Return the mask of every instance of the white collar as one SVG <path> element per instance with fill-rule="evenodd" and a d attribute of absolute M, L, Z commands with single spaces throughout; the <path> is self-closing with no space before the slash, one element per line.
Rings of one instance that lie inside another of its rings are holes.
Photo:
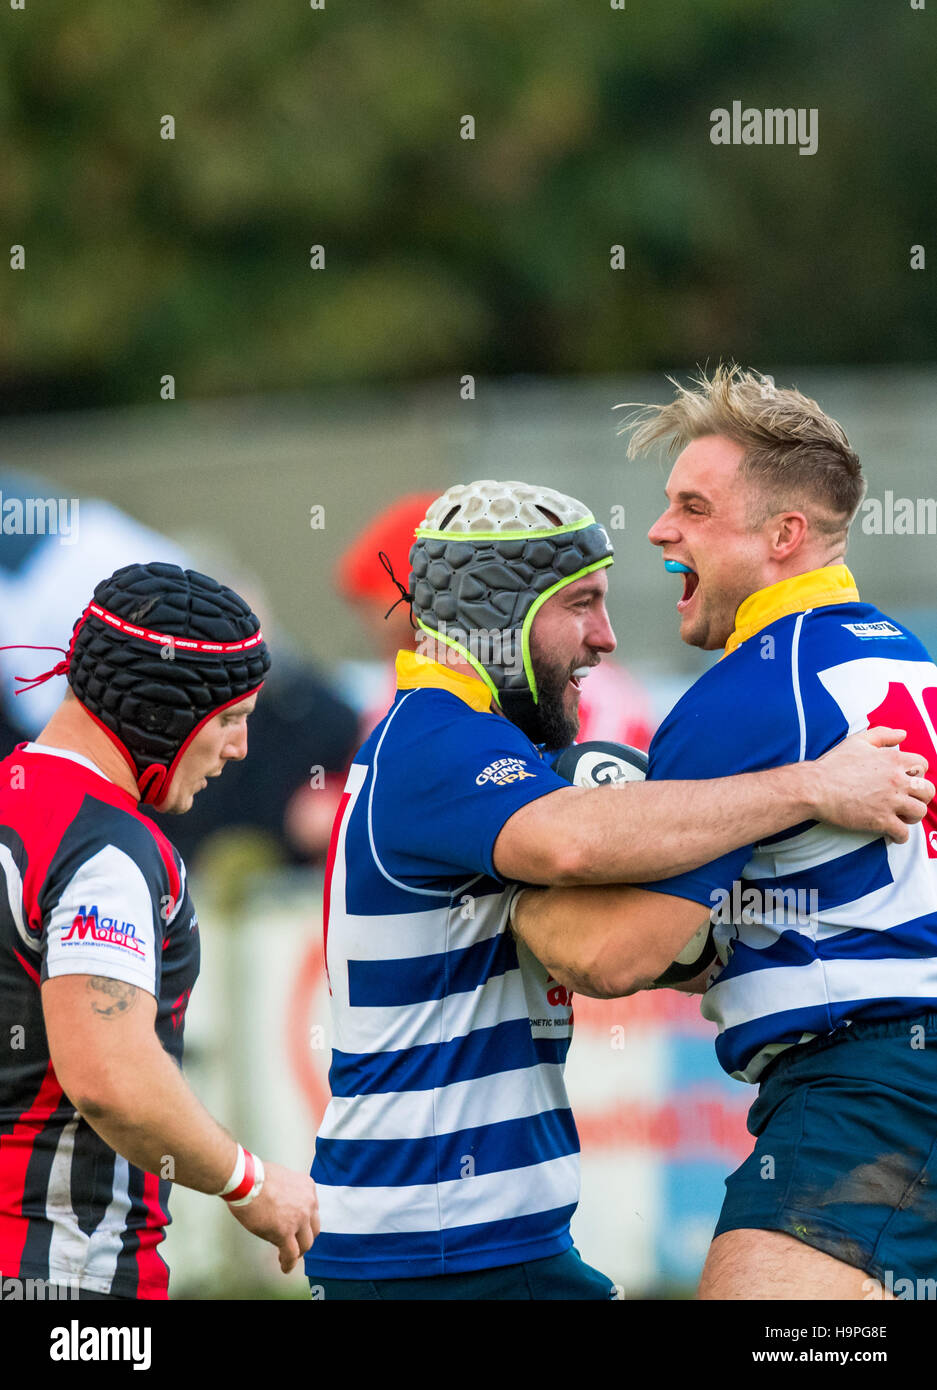
<path fill-rule="evenodd" d="M 116 785 L 100 768 L 89 759 L 73 751 L 30 742 L 25 745 L 25 752 L 63 757 L 85 767 L 99 775 L 113 785 Z"/>

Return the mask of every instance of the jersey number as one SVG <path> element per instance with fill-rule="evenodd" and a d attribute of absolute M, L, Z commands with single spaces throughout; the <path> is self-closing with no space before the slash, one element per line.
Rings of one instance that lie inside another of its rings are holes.
<path fill-rule="evenodd" d="M 902 744 L 903 751 L 919 754 L 926 762 L 928 776 L 932 781 L 937 770 L 937 753 L 930 728 L 926 724 L 916 699 L 904 684 L 892 682 L 882 703 L 867 715 L 870 726 L 878 725 L 907 730 L 907 737 Z M 931 804 L 923 821 L 928 857 L 937 859 L 937 797 Z M 937 727 L 937 686 L 922 690 L 920 698 L 932 727 Z"/>

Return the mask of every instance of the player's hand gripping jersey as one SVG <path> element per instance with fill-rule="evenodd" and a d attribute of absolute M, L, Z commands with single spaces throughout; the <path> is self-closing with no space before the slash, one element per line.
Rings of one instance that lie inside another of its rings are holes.
<path fill-rule="evenodd" d="M 512 935 L 507 920 L 512 888 L 496 877 L 491 854 L 501 828 L 520 806 L 568 784 L 541 759 L 535 746 L 511 721 L 488 712 L 491 694 L 481 682 L 409 653 L 400 653 L 396 702 L 355 758 L 333 833 L 326 887 L 326 961 L 333 998 L 332 1099 L 320 1128 L 312 1174 L 318 1189 L 323 1230 L 306 1260 L 309 1277 L 380 1278 L 431 1276 L 511 1264 L 561 1253 L 570 1247 L 569 1221 L 578 1199 L 578 1140 L 562 1076 L 573 1021 L 569 995 Z"/>
<path fill-rule="evenodd" d="M 49 1056 L 40 997 L 41 981 L 64 974 L 86 974 L 125 982 L 152 993 L 158 1002 L 155 1030 L 166 1051 L 181 1061 L 185 1007 L 198 972 L 198 933 L 181 860 L 159 830 L 137 811 L 137 802 L 79 755 L 32 744 L 20 746 L 0 764 L 0 1014 L 0 1268 L 5 1276 L 41 1279 L 129 1297 L 166 1298 L 168 1271 L 157 1248 L 168 1222 L 168 1183 L 133 1166 L 106 1145 L 76 1111 L 58 1084 Z M 134 1056 L 126 1056 L 121 1064 L 132 1069 Z"/>
<path fill-rule="evenodd" d="M 725 856 L 697 870 L 646 887 L 716 909 L 715 938 L 726 966 L 703 998 L 702 1014 L 718 1024 L 717 1055 L 728 1073 L 753 1082 L 777 1052 L 858 1019 L 900 1018 L 937 1007 L 937 815 L 933 806 L 903 845 L 811 822 Z M 841 565 L 804 574 L 762 590 L 742 604 L 725 656 L 692 687 L 663 723 L 650 747 L 650 779 L 718 777 L 818 757 L 846 736 L 875 724 L 908 730 L 903 749 L 921 754 L 932 774 L 937 766 L 937 668 L 914 635 L 860 600 L 849 571 Z"/>

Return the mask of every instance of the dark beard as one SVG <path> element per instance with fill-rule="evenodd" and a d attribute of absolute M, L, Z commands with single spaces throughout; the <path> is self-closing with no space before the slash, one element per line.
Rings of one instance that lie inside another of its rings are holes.
<path fill-rule="evenodd" d="M 542 658 L 533 658 L 533 664 L 538 690 L 537 719 L 540 737 L 534 741 L 544 744 L 550 750 L 565 748 L 574 741 L 579 731 L 579 716 L 570 717 L 564 707 L 564 697 L 569 678 L 569 670 L 565 667 L 561 670 L 557 667 L 546 664 Z"/>

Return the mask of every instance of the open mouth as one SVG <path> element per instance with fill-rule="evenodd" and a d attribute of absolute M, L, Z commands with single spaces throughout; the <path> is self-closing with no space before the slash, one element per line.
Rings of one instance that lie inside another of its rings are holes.
<path fill-rule="evenodd" d="M 699 585 L 699 578 L 697 573 L 684 563 L 673 558 L 665 558 L 664 562 L 666 570 L 670 573 L 682 574 L 684 581 L 684 588 L 682 596 L 677 605 L 678 611 L 682 613 L 690 604 Z"/>
<path fill-rule="evenodd" d="M 699 577 L 694 571 L 690 570 L 684 574 L 684 588 L 682 596 L 676 605 L 679 612 L 683 612 L 689 605 L 699 586 Z"/>
<path fill-rule="evenodd" d="M 591 666 L 582 666 L 574 670 L 569 678 L 569 682 L 577 692 L 582 690 L 582 682 L 589 674 L 592 668 Z"/>

